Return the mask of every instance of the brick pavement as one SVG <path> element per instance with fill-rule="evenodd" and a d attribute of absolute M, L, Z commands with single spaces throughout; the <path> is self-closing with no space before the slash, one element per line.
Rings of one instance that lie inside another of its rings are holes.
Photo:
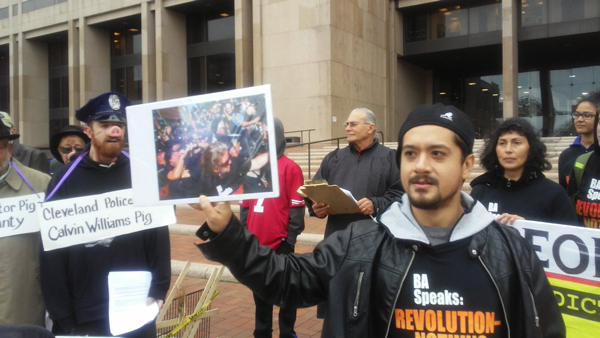
<path fill-rule="evenodd" d="M 220 293 L 212 303 L 212 309 L 219 308 L 219 314 L 210 318 L 210 337 L 227 338 L 252 337 L 254 326 L 254 304 L 251 291 L 240 283 L 221 282 L 219 285 Z M 197 240 L 194 236 L 178 235 L 171 234 L 171 259 L 175 260 L 214 264 L 206 259 L 193 243 Z M 320 337 L 323 321 L 316 319 L 316 306 L 304 309 L 298 309 L 297 319 L 295 329 L 299 337 Z M 205 219 L 203 212 L 179 208 L 177 212 L 178 224 L 198 225 L 203 223 Z M 186 294 L 202 289 L 207 281 L 203 279 L 187 277 L 183 283 Z M 323 234 L 325 221 L 314 218 L 306 218 L 306 233 Z M 274 326 L 274 337 L 278 337 L 279 333 L 278 326 L 278 311 L 276 307 L 273 318 Z M 312 247 L 298 246 L 295 251 L 302 253 L 312 251 Z M 173 276 L 171 285 L 175 283 L 177 276 Z"/>

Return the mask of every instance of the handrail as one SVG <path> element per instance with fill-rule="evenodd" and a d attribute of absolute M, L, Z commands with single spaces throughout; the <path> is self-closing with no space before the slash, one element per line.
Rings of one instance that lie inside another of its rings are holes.
<path fill-rule="evenodd" d="M 308 146 L 308 178 L 311 179 L 311 145 L 314 144 L 326 142 L 336 141 L 337 143 L 337 149 L 339 149 L 340 145 L 340 140 L 345 139 L 346 139 L 346 136 L 342 137 L 334 138 L 323 140 L 322 140 L 311 142 L 310 141 L 306 143 L 295 144 L 285 147 L 288 148 Z M 380 142 L 383 146 L 384 135 L 383 132 L 380 131 L 376 132 L 382 135 Z"/>
<path fill-rule="evenodd" d="M 287 131 L 283 132 L 285 133 L 283 134 L 294 133 L 300 132 L 301 133 L 300 140 L 302 144 L 304 141 L 304 137 L 303 139 L 304 133 L 304 132 L 308 132 L 308 142 L 310 142 L 310 133 L 311 131 L 315 131 L 315 129 L 302 129 L 304 130 Z"/>

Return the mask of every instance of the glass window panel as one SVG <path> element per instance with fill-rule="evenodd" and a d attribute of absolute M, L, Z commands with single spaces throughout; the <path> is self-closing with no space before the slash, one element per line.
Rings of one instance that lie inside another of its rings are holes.
<path fill-rule="evenodd" d="M 8 112 L 9 110 L 9 86 L 7 85 L 0 85 L 0 110 L 3 111 Z"/>
<path fill-rule="evenodd" d="M 204 42 L 207 40 L 206 25 L 206 20 L 201 16 L 188 16 L 186 21 L 187 29 L 187 44 L 194 44 Z"/>
<path fill-rule="evenodd" d="M 593 68 L 591 67 L 583 67 L 581 68 L 576 68 L 572 69 L 572 83 L 575 84 L 591 84 L 593 81 L 594 74 L 593 73 Z"/>
<path fill-rule="evenodd" d="M 60 77 L 60 107 L 63 108 L 68 108 L 69 106 L 69 83 L 68 76 L 64 77 Z"/>
<path fill-rule="evenodd" d="M 49 81 L 49 108 L 52 109 L 56 108 L 60 108 L 61 104 L 60 102 L 61 100 L 61 89 L 60 78 L 50 78 Z"/>
<path fill-rule="evenodd" d="M 404 17 L 405 21 L 405 30 L 406 34 L 405 38 L 405 42 L 410 42 L 423 41 L 427 39 L 427 13 L 419 13 L 412 15 Z"/>
<path fill-rule="evenodd" d="M 519 116 L 526 118 L 529 120 L 537 131 L 541 130 L 543 127 L 543 114 L 540 83 L 539 72 L 527 72 L 525 73 L 519 73 L 518 80 L 518 102 Z"/>
<path fill-rule="evenodd" d="M 124 68 L 120 68 L 118 69 L 113 69 L 111 72 L 111 90 L 119 93 L 123 95 L 128 95 L 126 94 L 125 81 L 125 70 Z"/>
<path fill-rule="evenodd" d="M 127 89 L 126 96 L 132 101 L 137 101 L 142 100 L 142 93 L 141 70 L 141 66 L 134 67 L 126 67 L 126 76 L 127 74 L 126 83 Z M 138 78 L 136 80 L 136 72 Z"/>
<path fill-rule="evenodd" d="M 206 85 L 206 70 L 205 57 L 197 57 L 188 59 L 188 91 L 189 95 L 203 94 L 207 92 Z"/>
<path fill-rule="evenodd" d="M 523 27 L 530 26 L 540 25 L 548 23 L 548 0 L 539 1 L 541 0 L 521 0 L 521 24 Z"/>
<path fill-rule="evenodd" d="M 127 46 L 126 55 L 139 54 L 141 54 L 141 35 L 139 29 L 135 28 L 131 28 L 127 30 L 126 37 L 126 42 Z"/>
<path fill-rule="evenodd" d="M 469 9 L 469 20 L 470 34 L 474 34 L 488 32 L 497 31 L 501 30 L 502 24 L 502 15 L 501 3 L 486 5 L 485 6 L 473 7 Z"/>
<path fill-rule="evenodd" d="M 68 66 L 68 44 L 66 43 L 61 43 L 61 65 L 64 66 Z"/>
<path fill-rule="evenodd" d="M 7 52 L 3 52 L 1 53 L 0 54 L 0 76 L 8 76 L 9 74 L 9 57 Z"/>
<path fill-rule="evenodd" d="M 61 66 L 61 48 L 60 44 L 49 44 L 48 47 L 48 56 L 49 68 L 53 68 Z"/>
<path fill-rule="evenodd" d="M 125 33 L 124 31 L 113 31 L 115 32 L 111 32 L 111 55 L 112 57 L 121 56 L 125 55 L 126 52 L 125 47 L 126 38 Z"/>
<path fill-rule="evenodd" d="M 208 21 L 208 41 L 213 41 L 231 38 L 235 38 L 235 33 L 234 28 L 235 28 L 233 15 L 225 18 L 220 18 Z"/>
<path fill-rule="evenodd" d="M 462 36 L 468 34 L 468 11 L 465 9 L 457 9 L 454 7 L 447 7 L 439 10 L 430 16 L 431 23 L 430 30 L 433 35 L 432 39 L 435 39 Z"/>
<path fill-rule="evenodd" d="M 235 89 L 235 53 L 228 53 L 226 54 L 221 54 L 208 56 L 206 65 L 207 73 L 207 87 L 208 93 L 221 91 Z"/>
<path fill-rule="evenodd" d="M 549 9 L 550 23 L 564 22 L 584 19 L 585 10 L 584 0 L 545 0 L 549 2 Z"/>

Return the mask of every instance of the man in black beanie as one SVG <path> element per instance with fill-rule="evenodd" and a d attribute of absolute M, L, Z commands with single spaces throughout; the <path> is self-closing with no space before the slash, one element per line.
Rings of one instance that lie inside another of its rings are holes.
<path fill-rule="evenodd" d="M 259 245 L 255 237 L 241 226 L 226 203 L 211 204 L 203 195 L 198 208 L 206 212 L 207 222 L 197 233 L 202 242 L 198 246 L 207 258 L 225 264 L 236 278 L 266 301 L 282 306 L 304 307 L 327 301 L 328 307 L 323 326 L 322 337 L 440 337 L 444 336 L 527 337 L 565 337 L 565 327 L 554 296 L 539 260 L 531 245 L 514 229 L 498 224 L 485 207 L 460 190 L 473 167 L 474 129 L 466 114 L 453 107 L 437 104 L 419 107 L 410 114 L 400 130 L 398 154 L 401 181 L 406 191 L 400 202 L 394 202 L 374 221 L 366 220 L 353 223 L 345 230 L 334 233 L 319 244 L 311 254 L 278 256 L 273 251 Z"/>

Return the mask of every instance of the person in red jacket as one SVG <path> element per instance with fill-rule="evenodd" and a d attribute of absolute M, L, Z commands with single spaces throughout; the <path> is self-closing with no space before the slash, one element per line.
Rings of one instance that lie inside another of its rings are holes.
<path fill-rule="evenodd" d="M 260 244 L 270 247 L 279 254 L 293 254 L 297 236 L 304 230 L 305 201 L 297 192 L 298 188 L 303 185 L 303 175 L 299 165 L 284 155 L 286 144 L 283 125 L 279 119 L 275 118 L 275 130 L 278 158 L 277 162 L 279 183 L 279 197 L 275 198 L 240 201 L 240 216 L 242 224 L 255 234 Z M 256 308 L 255 313 L 255 325 L 254 338 L 272 337 L 272 329 L 273 305 L 262 300 L 257 294 L 253 294 Z M 296 319 L 296 308 L 280 308 L 279 319 L 280 337 L 296 337 L 294 326 Z"/>

